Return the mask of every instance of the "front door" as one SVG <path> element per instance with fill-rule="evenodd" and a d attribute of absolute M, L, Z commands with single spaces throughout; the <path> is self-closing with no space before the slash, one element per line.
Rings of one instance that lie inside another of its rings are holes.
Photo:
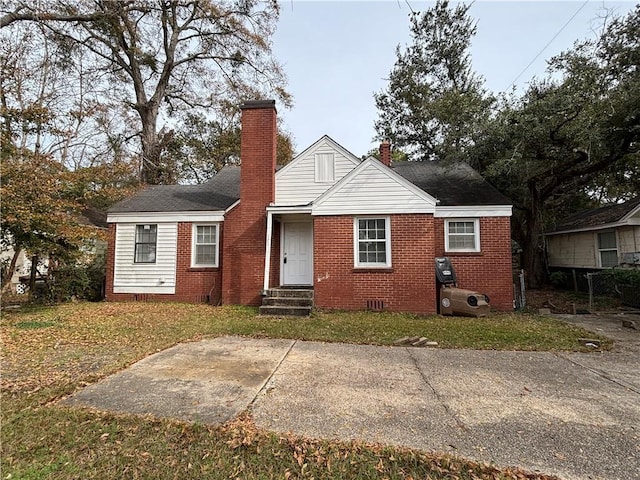
<path fill-rule="evenodd" d="M 311 222 L 291 222 L 289 223 L 283 223 L 283 244 L 281 260 L 282 264 L 282 285 L 313 285 L 313 228 Z"/>

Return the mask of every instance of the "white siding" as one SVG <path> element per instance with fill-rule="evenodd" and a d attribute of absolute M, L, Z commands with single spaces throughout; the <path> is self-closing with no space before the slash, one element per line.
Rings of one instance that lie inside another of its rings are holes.
<path fill-rule="evenodd" d="M 618 241 L 619 243 L 618 248 L 619 256 L 625 253 L 629 253 L 640 252 L 640 226 L 630 226 L 628 227 L 622 227 L 618 229 Z"/>
<path fill-rule="evenodd" d="M 276 186 L 275 201 L 276 205 L 305 205 L 313 201 L 339 181 L 359 164 L 358 159 L 344 150 L 328 137 L 324 137 L 302 153 L 276 174 Z M 335 163 L 334 182 L 316 182 L 315 154 L 333 154 Z"/>
<path fill-rule="evenodd" d="M 591 268 L 597 268 L 598 264 L 597 260 L 596 241 L 594 232 L 581 232 L 577 233 L 548 236 L 548 245 L 549 265 L 556 267 Z"/>
<path fill-rule="evenodd" d="M 157 235 L 156 262 L 152 264 L 134 263 L 135 238 L 136 224 L 132 223 L 122 224 L 116 224 L 116 237 L 114 271 L 114 293 L 150 293 L 175 294 L 176 272 L 177 237 L 177 223 L 157 223 Z"/>
<path fill-rule="evenodd" d="M 359 169 L 347 178 L 343 182 L 321 199 L 317 203 L 313 208 L 313 215 L 370 214 L 417 213 L 434 213 L 435 207 L 435 202 L 403 179 L 395 174 L 387 167 L 374 161 L 367 160 Z"/>
<path fill-rule="evenodd" d="M 598 259 L 599 252 L 598 247 L 598 230 L 592 231 L 578 232 L 548 236 L 547 238 L 549 265 L 553 267 L 596 268 L 600 267 Z M 616 237 L 619 262 L 624 253 L 631 253 L 640 251 L 640 226 L 628 226 L 616 228 Z"/>
<path fill-rule="evenodd" d="M 637 207 L 637 210 L 631 215 L 629 217 L 624 223 L 628 224 L 629 225 L 640 225 L 640 207 Z"/>

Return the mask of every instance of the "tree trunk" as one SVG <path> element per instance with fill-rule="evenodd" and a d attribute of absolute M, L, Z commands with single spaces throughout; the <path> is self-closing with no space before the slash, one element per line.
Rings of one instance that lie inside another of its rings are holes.
<path fill-rule="evenodd" d="M 542 231 L 543 230 L 541 216 L 542 208 L 535 194 L 528 210 L 524 212 L 520 227 L 518 231 L 520 233 L 516 239 L 522 248 L 522 267 L 525 271 L 525 277 L 528 288 L 540 288 L 545 282 L 545 273 L 543 257 L 544 253 Z"/>
<path fill-rule="evenodd" d="M 11 279 L 15 271 L 16 264 L 20 254 L 23 250 L 19 247 L 16 247 L 9 266 L 2 277 L 1 281 L 2 285 L 1 293 L 3 294 L 9 291 L 11 284 Z"/>
<path fill-rule="evenodd" d="M 141 136 L 142 158 L 140 177 L 142 183 L 147 184 L 156 185 L 161 183 L 161 174 L 160 170 L 161 152 L 158 136 L 155 130 L 155 121 L 152 125 L 148 125 L 143 116 L 143 127 Z"/>
<path fill-rule="evenodd" d="M 29 301 L 33 301 L 35 297 L 36 282 L 37 268 L 38 256 L 34 255 L 31 259 L 30 281 L 29 282 Z"/>
<path fill-rule="evenodd" d="M 142 160 L 140 175 L 140 179 L 142 183 L 153 185 L 168 184 L 175 183 L 177 177 L 175 169 L 163 159 L 162 153 L 172 139 L 173 135 L 173 131 L 165 132 L 163 128 L 158 133 L 157 126 L 158 107 L 150 100 L 145 106 L 137 109 L 141 118 L 142 126 L 141 136 Z"/>

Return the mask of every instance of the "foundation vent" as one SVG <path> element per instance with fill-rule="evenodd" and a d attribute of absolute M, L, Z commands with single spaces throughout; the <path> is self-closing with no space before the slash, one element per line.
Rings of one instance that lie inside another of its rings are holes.
<path fill-rule="evenodd" d="M 384 309 L 384 301 L 379 299 L 375 299 L 371 300 L 367 300 L 366 302 L 366 306 L 367 310 L 372 311 L 383 311 Z"/>

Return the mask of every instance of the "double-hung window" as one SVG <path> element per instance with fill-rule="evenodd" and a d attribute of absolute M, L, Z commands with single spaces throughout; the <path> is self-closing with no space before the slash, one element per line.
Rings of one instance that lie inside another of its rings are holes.
<path fill-rule="evenodd" d="M 390 221 L 389 217 L 383 217 L 381 218 L 355 218 L 354 225 L 354 263 L 356 267 L 372 268 L 391 267 L 390 231 Z"/>
<path fill-rule="evenodd" d="M 448 252 L 480 252 L 480 242 L 479 219 L 452 219 L 445 221 L 445 250 Z"/>
<path fill-rule="evenodd" d="M 599 257 L 601 267 L 605 268 L 610 267 L 614 267 L 618 265 L 618 257 L 616 236 L 615 231 L 597 233 Z"/>
<path fill-rule="evenodd" d="M 157 232 L 157 225 L 153 224 L 147 224 L 143 225 L 136 225 L 134 263 L 156 263 Z"/>
<path fill-rule="evenodd" d="M 218 224 L 208 224 L 206 225 L 193 225 L 193 230 L 192 235 L 193 239 L 192 246 L 192 267 L 218 267 L 218 257 L 219 231 Z"/>

